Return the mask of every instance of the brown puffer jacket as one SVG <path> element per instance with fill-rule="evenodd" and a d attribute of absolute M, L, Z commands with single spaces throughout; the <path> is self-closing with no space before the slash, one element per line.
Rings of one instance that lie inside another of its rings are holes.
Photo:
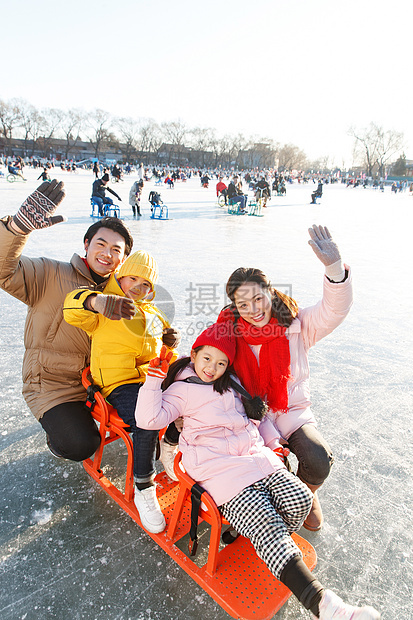
<path fill-rule="evenodd" d="M 62 262 L 45 258 L 29 258 L 21 255 L 28 237 L 11 233 L 6 226 L 10 218 L 6 217 L 0 220 L 0 287 L 5 291 L 28 306 L 24 337 L 25 349 L 22 372 L 23 376 L 23 395 L 34 416 L 39 420 L 47 410 L 61 403 L 85 400 L 86 394 L 81 382 L 81 373 L 85 366 L 89 364 L 90 346 L 89 339 L 85 332 L 66 323 L 63 318 L 63 302 L 68 292 L 84 286 L 98 290 L 102 289 L 105 285 L 96 286 L 86 265 L 79 255 L 74 254 L 70 262 Z"/>

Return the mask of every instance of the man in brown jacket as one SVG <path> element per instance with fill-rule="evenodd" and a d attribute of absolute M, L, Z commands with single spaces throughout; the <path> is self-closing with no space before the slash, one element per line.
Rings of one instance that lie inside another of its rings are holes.
<path fill-rule="evenodd" d="M 48 446 L 55 455 L 78 461 L 90 457 L 100 445 L 100 435 L 91 414 L 85 407 L 86 394 L 81 382 L 82 371 L 89 362 L 90 341 L 86 333 L 64 322 L 62 308 L 65 297 L 68 292 L 84 286 L 99 291 L 103 289 L 107 279 L 130 253 L 133 241 L 129 231 L 118 218 L 104 218 L 91 225 L 84 236 L 86 259 L 74 254 L 69 263 L 43 258 L 32 259 L 21 255 L 29 235 L 34 230 L 45 228 L 65 220 L 63 216 L 53 214 L 64 197 L 63 183 L 54 181 L 44 183 L 27 198 L 15 215 L 0 219 L 0 287 L 5 291 L 28 306 L 24 337 L 26 349 L 23 362 L 23 395 L 32 412 L 46 432 Z M 117 307 L 115 311 L 122 313 L 122 308 Z"/>

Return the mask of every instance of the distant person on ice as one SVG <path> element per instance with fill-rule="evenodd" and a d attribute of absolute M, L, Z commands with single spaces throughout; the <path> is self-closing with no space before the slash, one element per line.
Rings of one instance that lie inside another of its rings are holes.
<path fill-rule="evenodd" d="M 113 199 L 106 197 L 106 191 L 107 191 L 116 197 L 120 202 L 121 200 L 119 195 L 107 185 L 109 182 L 109 174 L 105 173 L 100 180 L 99 178 L 93 182 L 92 191 L 92 197 L 94 201 L 98 204 L 99 210 L 99 215 L 104 216 L 104 205 L 107 204 L 113 205 Z"/>
<path fill-rule="evenodd" d="M 136 180 L 131 187 L 129 194 L 129 203 L 132 208 L 133 216 L 136 217 L 136 215 L 141 216 L 140 205 L 141 196 L 144 184 L 144 180 Z"/>
<path fill-rule="evenodd" d="M 225 200 L 225 204 L 227 205 L 228 204 L 228 200 L 227 196 L 228 192 L 227 190 L 227 186 L 223 181 L 223 177 L 221 176 L 220 175 L 218 183 L 216 185 L 216 191 L 217 197 L 218 199 L 220 195 L 223 195 Z"/>
<path fill-rule="evenodd" d="M 321 180 L 320 181 L 319 179 L 317 188 L 311 195 L 312 201 L 311 199 L 311 204 L 316 204 L 316 199 L 317 197 L 321 198 L 323 193 L 323 184 Z"/>

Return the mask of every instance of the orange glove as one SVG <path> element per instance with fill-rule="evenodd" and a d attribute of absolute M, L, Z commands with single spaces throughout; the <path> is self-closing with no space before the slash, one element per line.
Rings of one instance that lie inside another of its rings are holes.
<path fill-rule="evenodd" d="M 154 358 L 149 362 L 148 377 L 154 377 L 163 380 L 167 375 L 169 367 L 169 363 L 173 355 L 173 351 L 168 351 L 167 347 L 164 344 L 161 349 L 159 357 Z"/>

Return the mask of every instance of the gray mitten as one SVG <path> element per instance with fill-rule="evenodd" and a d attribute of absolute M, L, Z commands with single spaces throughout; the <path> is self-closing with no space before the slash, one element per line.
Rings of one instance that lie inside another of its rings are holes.
<path fill-rule="evenodd" d="M 112 320 L 132 319 L 136 312 L 134 304 L 132 300 L 126 297 L 122 297 L 113 295 L 98 294 L 93 301 L 93 309 L 97 312 Z"/>
<path fill-rule="evenodd" d="M 333 240 L 327 227 L 313 225 L 313 227 L 308 229 L 311 238 L 308 242 L 319 259 L 326 267 L 341 260 L 339 249 Z"/>
<path fill-rule="evenodd" d="M 65 195 L 63 188 L 63 182 L 52 181 L 43 183 L 31 194 L 27 198 L 23 203 L 16 214 L 13 218 L 13 223 L 26 235 L 34 230 L 46 228 L 66 220 L 65 216 L 59 215 L 55 216 L 53 215 L 57 207 L 63 199 Z"/>

